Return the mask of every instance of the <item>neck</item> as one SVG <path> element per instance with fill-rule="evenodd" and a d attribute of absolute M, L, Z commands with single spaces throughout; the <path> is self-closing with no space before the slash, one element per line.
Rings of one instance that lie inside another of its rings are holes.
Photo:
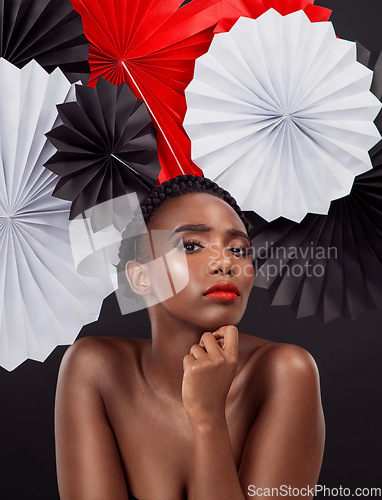
<path fill-rule="evenodd" d="M 185 324 L 174 318 L 162 315 L 160 310 L 155 307 L 149 309 L 152 331 L 152 342 L 146 354 L 144 362 L 144 368 L 147 379 L 152 387 L 157 393 L 170 398 L 178 402 L 182 402 L 183 359 L 185 355 L 190 353 L 191 345 L 198 344 L 204 331 L 194 325 Z"/>

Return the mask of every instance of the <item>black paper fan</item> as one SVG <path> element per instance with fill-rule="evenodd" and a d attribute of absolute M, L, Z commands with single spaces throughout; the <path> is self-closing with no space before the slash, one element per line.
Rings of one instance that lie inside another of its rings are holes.
<path fill-rule="evenodd" d="M 17 66 L 21 68 L 34 58 L 49 73 L 59 66 L 71 82 L 79 80 L 87 81 L 90 73 L 88 59 L 89 45 L 83 31 L 81 17 L 74 10 L 69 0 L 1 0 L 0 5 L 0 56 Z"/>
<path fill-rule="evenodd" d="M 156 132 L 144 103 L 136 98 L 127 85 L 123 83 L 117 87 L 100 77 L 95 88 L 76 85 L 76 101 L 57 106 L 63 124 L 46 134 L 51 143 L 57 148 L 57 152 L 45 163 L 45 167 L 61 177 L 53 193 L 57 197 L 72 201 L 70 220 L 98 204 L 136 191 L 139 201 L 143 200 L 155 185 L 159 174 L 160 168 L 156 145 Z"/>
<path fill-rule="evenodd" d="M 253 212 L 245 212 L 251 224 L 251 239 L 254 250 L 254 262 L 256 274 L 255 286 L 268 288 L 272 305 L 290 305 L 298 318 L 316 314 L 325 323 L 339 317 L 344 317 L 353 320 L 367 309 L 382 309 L 382 140 L 370 152 L 374 168 L 356 177 L 350 195 L 332 202 L 328 215 L 308 214 L 300 224 L 281 218 L 269 223 Z M 380 100 L 382 96 L 382 52 L 372 53 L 357 43 L 358 59 L 375 72 L 371 89 Z M 375 122 L 381 132 L 382 126 L 381 112 Z"/>

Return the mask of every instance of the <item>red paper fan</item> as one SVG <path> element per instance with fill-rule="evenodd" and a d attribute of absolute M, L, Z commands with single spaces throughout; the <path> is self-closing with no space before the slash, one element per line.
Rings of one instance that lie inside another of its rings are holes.
<path fill-rule="evenodd" d="M 272 8 L 279 12 L 283 16 L 290 14 L 299 10 L 303 10 L 311 22 L 328 21 L 332 11 L 326 8 L 314 5 L 314 0 L 222 0 L 222 12 L 221 19 L 216 27 L 214 31 L 215 34 L 229 31 L 235 23 L 241 16 L 256 19 L 268 10 Z"/>
<path fill-rule="evenodd" d="M 73 7 L 81 15 L 85 34 L 90 42 L 89 59 L 91 74 L 89 85 L 94 86 L 100 76 L 117 85 L 125 80 L 137 97 L 144 100 L 158 131 L 158 151 L 162 167 L 159 177 L 159 183 L 180 174 L 202 175 L 201 171 L 191 160 L 191 145 L 182 125 L 186 109 L 184 90 L 192 79 L 195 59 L 207 51 L 213 36 L 213 30 L 220 18 L 221 8 L 221 0 L 194 0 L 190 3 L 179 8 L 183 4 L 181 0 L 83 0 L 72 0 Z"/>

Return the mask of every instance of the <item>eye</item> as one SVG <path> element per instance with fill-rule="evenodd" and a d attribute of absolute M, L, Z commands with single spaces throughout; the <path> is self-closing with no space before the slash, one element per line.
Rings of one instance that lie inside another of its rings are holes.
<path fill-rule="evenodd" d="M 246 258 L 251 256 L 252 252 L 252 248 L 247 246 L 239 246 L 237 247 L 233 247 L 229 248 L 229 252 L 230 251 L 235 255 L 239 257 Z"/>
<path fill-rule="evenodd" d="M 174 244 L 174 248 L 178 248 L 178 250 L 183 250 L 188 254 L 194 253 L 199 251 L 200 249 L 204 248 L 200 241 L 193 239 L 187 239 L 179 238 Z"/>
<path fill-rule="evenodd" d="M 186 252 L 189 253 L 194 253 L 199 250 L 195 247 L 204 248 L 199 241 L 191 239 L 192 240 L 184 240 L 183 242 L 183 246 Z"/>

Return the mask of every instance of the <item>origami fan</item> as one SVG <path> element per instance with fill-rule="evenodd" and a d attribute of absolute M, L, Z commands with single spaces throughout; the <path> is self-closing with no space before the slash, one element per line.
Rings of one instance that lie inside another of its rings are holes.
<path fill-rule="evenodd" d="M 0 311 L 0 364 L 10 371 L 28 358 L 43 361 L 56 346 L 73 342 L 83 325 L 97 320 L 103 299 L 114 290 L 111 282 L 97 278 L 84 278 L 78 275 L 74 266 L 69 240 L 68 217 L 70 204 L 51 196 L 57 177 L 42 166 L 52 153 L 53 149 L 43 134 L 52 127 L 57 118 L 56 103 L 75 98 L 72 87 L 60 70 L 56 69 L 50 75 L 34 61 L 19 69 L 1 57 L 0 62 L 0 163 L 0 253 L 2 265 L 0 272 L 0 294 L 3 302 Z"/>
<path fill-rule="evenodd" d="M 326 322 L 342 316 L 353 320 L 366 309 L 380 309 L 382 305 L 382 141 L 370 152 L 374 168 L 356 178 L 350 195 L 341 199 L 333 201 L 327 216 L 308 214 L 300 224 L 283 219 L 268 223 L 252 212 L 245 213 L 252 223 L 252 245 L 255 251 L 256 286 L 268 288 L 273 305 L 291 305 L 298 318 L 315 314 Z M 382 53 L 372 54 L 358 44 L 357 50 L 359 59 L 375 71 L 372 88 L 378 98 L 382 99 Z M 381 128 L 380 115 L 376 121 Z"/>
<path fill-rule="evenodd" d="M 247 17 L 255 19 L 259 17 L 269 9 L 272 8 L 284 16 L 299 10 L 303 10 L 312 22 L 323 21 L 328 21 L 332 12 L 328 9 L 314 5 L 314 0 L 226 0 L 222 0 L 222 10 L 221 19 L 215 28 L 214 33 L 219 33 L 229 31 L 235 23 L 241 17 Z"/>
<path fill-rule="evenodd" d="M 69 0 L 1 0 L 0 5 L 0 55 L 20 68 L 34 59 L 50 73 L 58 66 L 72 82 L 77 81 L 80 77 L 87 80 L 89 71 L 88 57 L 89 45 L 84 34 L 80 16 L 73 9 Z"/>
<path fill-rule="evenodd" d="M 191 161 L 189 140 L 183 129 L 182 124 L 186 108 L 184 90 L 192 78 L 195 59 L 207 51 L 213 36 L 213 29 L 220 18 L 221 0 L 195 0 L 179 8 L 183 4 L 181 0 L 86 0 L 72 0 L 73 7 L 81 14 L 85 33 L 90 42 L 89 57 L 91 76 L 89 85 L 94 85 L 100 75 L 116 85 L 126 81 L 137 97 L 144 100 L 158 131 L 158 150 L 162 168 L 159 178 L 160 182 L 185 173 L 201 175 L 201 171 Z"/>
<path fill-rule="evenodd" d="M 101 78 L 98 82 L 96 89 L 88 87 L 76 86 L 77 102 L 69 102 L 58 106 L 59 115 L 64 123 L 46 135 L 58 151 L 45 163 L 46 167 L 61 177 L 52 195 L 73 201 L 70 213 L 71 219 L 98 204 L 131 192 L 136 192 L 140 200 L 146 197 L 149 191 L 155 186 L 160 169 L 156 146 L 155 130 L 145 106 L 143 102 L 137 99 L 125 83 L 117 87 Z"/>
<path fill-rule="evenodd" d="M 380 135 L 373 122 L 382 104 L 369 90 L 373 72 L 356 61 L 356 44 L 336 38 L 331 22 L 311 23 L 302 10 L 284 17 L 271 9 L 258 19 L 240 18 L 230 32 L 216 35 L 207 54 L 196 60 L 194 79 L 186 89 L 187 110 L 184 126 L 192 141 L 192 158 L 205 174 L 230 191 L 244 210 L 253 210 L 269 222 L 280 216 L 299 222 L 308 212 L 326 214 L 329 209 L 330 201 L 349 194 L 355 176 L 369 170 L 371 166 L 368 150 L 379 141 Z"/>

